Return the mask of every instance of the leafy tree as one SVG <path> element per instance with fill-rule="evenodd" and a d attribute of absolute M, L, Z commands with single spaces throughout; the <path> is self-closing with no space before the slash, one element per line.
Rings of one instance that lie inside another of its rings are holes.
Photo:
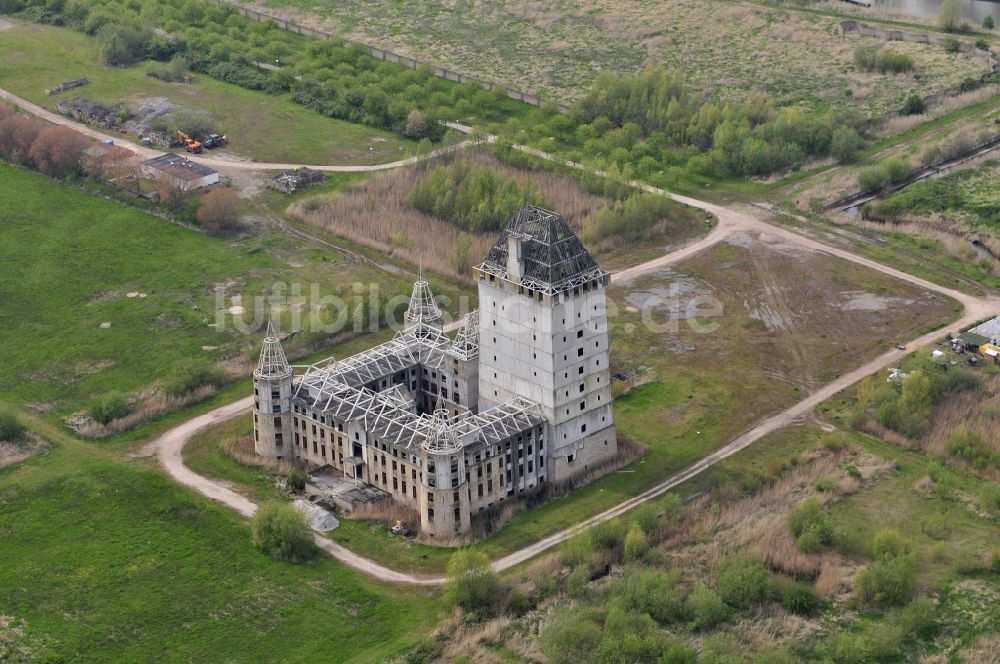
<path fill-rule="evenodd" d="M 29 158 L 42 173 L 55 177 L 61 177 L 78 174 L 80 171 L 83 152 L 87 145 L 86 139 L 79 133 L 68 127 L 54 125 L 46 127 L 39 132 L 29 151 Z"/>
<path fill-rule="evenodd" d="M 855 595 L 860 602 L 882 607 L 899 606 L 908 602 L 916 585 L 916 574 L 917 568 L 915 554 L 908 553 L 894 557 L 876 560 L 858 574 L 855 581 Z"/>
<path fill-rule="evenodd" d="M 929 413 L 931 404 L 931 381 L 924 372 L 919 370 L 912 372 L 901 381 L 903 405 L 912 412 L 925 418 Z"/>
<path fill-rule="evenodd" d="M 790 512 L 787 522 L 792 534 L 797 538 L 808 537 L 818 541 L 818 543 L 824 545 L 831 544 L 833 540 L 833 532 L 826 515 L 819 501 L 813 496 L 803 501 Z M 807 541 L 806 548 L 812 547 L 812 542 Z"/>
<path fill-rule="evenodd" d="M 241 204 L 238 194 L 232 189 L 221 187 L 216 187 L 203 196 L 196 214 L 197 221 L 211 233 L 216 234 L 231 230 L 238 225 L 240 218 Z"/>
<path fill-rule="evenodd" d="M 485 553 L 468 549 L 461 549 L 451 556 L 447 568 L 448 579 L 447 593 L 451 601 L 464 609 L 468 617 L 473 621 L 483 620 L 493 616 L 497 611 L 502 591 L 498 577 L 491 567 L 489 559 Z"/>
<path fill-rule="evenodd" d="M 957 31 L 961 17 L 960 9 L 956 0 L 943 0 L 940 6 L 938 16 L 938 22 L 941 28 L 949 32 Z"/>
<path fill-rule="evenodd" d="M 853 127 L 846 126 L 842 126 L 834 130 L 831 138 L 830 153 L 838 162 L 845 163 L 854 161 L 863 143 L 862 139 L 858 133 Z"/>
<path fill-rule="evenodd" d="M 290 503 L 279 501 L 270 501 L 259 507 L 251 520 L 251 536 L 253 544 L 273 557 L 291 562 L 302 562 L 312 557 L 316 551 L 314 537 L 302 514 Z"/>

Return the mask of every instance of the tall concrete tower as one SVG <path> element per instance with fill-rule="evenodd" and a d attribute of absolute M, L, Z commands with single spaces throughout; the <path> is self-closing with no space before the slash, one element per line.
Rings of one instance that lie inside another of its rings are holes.
<path fill-rule="evenodd" d="M 255 449 L 258 455 L 274 458 L 292 457 L 292 418 L 291 411 L 292 371 L 273 326 L 269 321 L 258 364 L 254 372 L 254 407 L 253 412 Z"/>
<path fill-rule="evenodd" d="M 519 396 L 538 402 L 548 423 L 544 443 L 546 469 L 539 469 L 539 479 L 560 483 L 616 456 L 617 442 L 612 413 L 605 289 L 610 275 L 600 267 L 560 215 L 531 206 L 516 212 L 483 263 L 477 267 L 480 320 L 480 354 L 479 395 L 481 411 Z"/>

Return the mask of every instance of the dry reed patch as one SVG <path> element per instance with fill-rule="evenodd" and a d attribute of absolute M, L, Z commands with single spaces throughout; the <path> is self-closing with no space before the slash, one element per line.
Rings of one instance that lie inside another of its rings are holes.
<path fill-rule="evenodd" d="M 978 639 L 972 646 L 959 654 L 960 661 L 964 664 L 995 664 L 997 655 L 1000 650 L 1000 635 L 994 634 L 985 634 Z"/>
<path fill-rule="evenodd" d="M 211 385 L 204 385 L 178 396 L 167 395 L 155 390 L 148 389 L 130 399 L 131 412 L 121 418 L 116 418 L 105 424 L 98 422 L 87 414 L 79 413 L 68 419 L 66 424 L 81 436 L 87 438 L 105 438 L 134 429 L 156 418 L 175 411 L 186 406 L 204 401 L 214 395 L 218 388 Z"/>
<path fill-rule="evenodd" d="M 267 469 L 283 475 L 288 475 L 295 466 L 288 460 L 259 456 L 255 451 L 253 437 L 248 435 L 234 438 L 223 442 L 220 448 L 223 453 L 231 459 L 244 466 Z"/>
<path fill-rule="evenodd" d="M 817 493 L 813 486 L 818 478 L 834 475 L 839 481 L 850 478 L 843 469 L 852 464 L 861 472 L 862 479 L 859 485 L 868 484 L 892 468 L 892 464 L 866 453 L 823 449 L 804 456 L 799 464 L 777 480 L 753 493 L 720 505 L 706 497 L 697 502 L 684 521 L 661 546 L 673 554 L 680 566 L 708 571 L 733 554 L 744 552 L 759 558 L 774 571 L 798 577 L 818 578 L 825 570 L 843 566 L 840 556 L 833 553 L 805 554 L 798 549 L 786 521 L 790 510 L 807 497 L 814 496 L 826 504 L 840 500 L 839 492 Z M 826 584 L 831 588 L 835 585 L 829 579 Z"/>
<path fill-rule="evenodd" d="M 407 197 L 422 171 L 414 168 L 396 170 L 377 176 L 337 194 L 319 195 L 296 203 L 287 210 L 290 215 L 311 225 L 408 262 L 414 263 L 443 276 L 471 281 L 471 274 L 457 272 L 456 245 L 463 236 L 470 242 L 468 255 L 473 265 L 485 256 L 496 240 L 496 233 L 468 233 L 439 218 L 418 211 L 408 206 Z M 511 167 L 486 154 L 474 152 L 457 157 L 487 166 L 502 176 L 521 182 L 533 182 L 542 194 L 544 205 L 562 215 L 576 233 L 582 232 L 584 222 L 599 209 L 612 204 L 610 199 L 585 192 L 577 182 L 568 177 L 542 171 L 530 171 Z"/>
<path fill-rule="evenodd" d="M 26 432 L 24 441 L 14 442 L 0 441 L 0 469 L 15 465 L 32 457 L 48 451 L 49 445 L 41 438 L 31 432 Z"/>
<path fill-rule="evenodd" d="M 1000 470 L 995 466 L 976 467 L 968 461 L 951 456 L 948 449 L 949 437 L 962 425 L 982 439 L 985 455 L 1000 456 L 1000 375 L 982 375 L 980 387 L 952 395 L 933 408 L 931 416 L 932 429 L 919 443 L 927 453 L 940 457 L 947 457 L 966 471 L 994 481 L 1000 481 Z"/>

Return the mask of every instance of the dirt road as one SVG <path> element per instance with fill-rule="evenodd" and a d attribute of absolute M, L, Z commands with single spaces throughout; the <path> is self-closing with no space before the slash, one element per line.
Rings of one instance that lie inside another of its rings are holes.
<path fill-rule="evenodd" d="M 723 447 L 639 495 L 605 511 L 495 561 L 492 566 L 498 571 L 506 570 L 538 555 L 589 527 L 620 515 L 648 500 L 655 498 L 747 447 L 768 434 L 793 423 L 810 412 L 815 406 L 858 381 L 892 363 L 897 362 L 914 348 L 930 343 L 943 334 L 936 330 L 911 341 L 905 350 L 893 349 L 825 385 L 782 411 L 759 422 Z M 950 325 L 957 330 L 1000 311 L 1000 300 L 980 298 L 943 287 L 835 247 L 830 247 L 783 227 L 774 226 L 744 213 L 694 199 L 670 195 L 680 202 L 709 211 L 718 218 L 718 224 L 708 235 L 659 258 L 612 274 L 613 281 L 626 280 L 682 261 L 738 232 L 755 232 L 764 233 L 845 259 L 956 299 L 965 307 L 962 317 Z M 195 474 L 183 465 L 181 451 L 188 439 L 201 428 L 250 411 L 252 398 L 245 398 L 189 421 L 169 431 L 151 445 L 149 450 L 156 453 L 170 476 L 180 483 L 247 516 L 252 515 L 256 505 L 214 480 Z M 415 576 L 386 568 L 360 556 L 318 535 L 317 543 L 332 556 L 354 568 L 386 581 L 430 585 L 444 583 L 444 577 Z M 449 332 L 458 326 L 448 325 Z"/>
<path fill-rule="evenodd" d="M 951 324 L 952 329 L 958 329 L 1000 312 L 1000 300 L 994 297 L 977 297 L 946 288 L 848 251 L 828 245 L 784 227 L 770 224 L 748 214 L 719 205 L 671 193 L 643 183 L 632 182 L 638 188 L 714 214 L 718 222 L 709 234 L 656 259 L 612 274 L 614 282 L 625 281 L 682 261 L 738 232 L 762 233 L 858 264 L 955 299 L 964 307 L 963 315 Z M 641 494 L 614 507 L 497 560 L 492 564 L 497 571 L 508 569 L 543 552 L 591 526 L 615 517 L 693 477 L 772 432 L 790 424 L 807 414 L 818 404 L 865 377 L 900 359 L 913 349 L 931 342 L 943 334 L 938 330 L 911 341 L 905 350 L 894 349 L 841 376 L 780 412 L 762 420 L 720 449 Z M 248 412 L 253 400 L 248 397 L 194 418 L 170 430 L 144 448 L 149 453 L 156 454 L 167 473 L 178 482 L 249 517 L 258 506 L 222 483 L 199 475 L 184 466 L 181 453 L 185 444 L 198 430 Z M 317 534 L 316 543 L 326 552 L 348 565 L 384 581 L 428 585 L 443 584 L 444 578 L 413 575 L 389 569 L 354 553 Z M 48 111 L 0 89 L 0 96 L 53 123 L 70 126 L 87 135 L 100 139 L 113 137 Z M 465 142 L 424 155 L 386 164 L 367 166 L 312 166 L 320 171 L 369 172 L 401 167 L 459 149 L 469 142 Z M 195 157 L 195 161 L 211 166 L 252 170 L 275 170 L 291 168 L 296 164 L 241 162 Z M 581 165 L 526 146 L 513 146 L 517 150 L 583 170 Z M 141 155 L 155 156 L 161 152 L 140 146 L 131 146 Z M 455 129 L 468 133 L 469 127 L 453 125 Z M 449 332 L 457 327 L 457 322 L 448 326 Z"/>

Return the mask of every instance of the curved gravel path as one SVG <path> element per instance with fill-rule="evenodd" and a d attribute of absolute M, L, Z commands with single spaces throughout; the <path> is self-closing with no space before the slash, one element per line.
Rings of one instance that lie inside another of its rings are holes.
<path fill-rule="evenodd" d="M 1000 301 L 995 297 L 978 297 L 941 286 L 837 247 L 830 246 L 785 227 L 774 225 L 747 214 L 721 205 L 671 193 L 644 183 L 631 182 L 638 188 L 713 214 L 719 221 L 709 234 L 654 260 L 613 273 L 614 281 L 625 281 L 679 262 L 739 232 L 765 233 L 858 264 L 955 299 L 964 306 L 963 315 L 949 326 L 960 328 L 997 314 L 1000 310 Z M 493 568 L 502 571 L 524 562 L 592 526 L 620 515 L 688 480 L 774 431 L 790 424 L 809 413 L 815 406 L 858 381 L 907 355 L 910 349 L 930 343 L 941 336 L 941 331 L 933 331 L 911 341 L 904 350 L 893 349 L 824 385 L 801 400 L 757 423 L 723 447 L 637 496 L 495 561 Z M 156 455 L 167 473 L 177 482 L 248 517 L 255 512 L 257 505 L 221 482 L 194 473 L 183 464 L 182 449 L 193 435 L 206 427 L 251 412 L 252 398 L 246 397 L 189 420 L 168 431 L 145 447 L 144 451 Z M 363 557 L 317 534 L 316 544 L 336 559 L 360 571 L 387 582 L 440 586 L 446 579 L 442 576 L 420 576 L 390 569 Z M 71 127 L 96 139 L 117 138 L 51 112 L 1 89 L 0 97 L 52 123 Z M 310 168 L 333 172 L 373 172 L 405 166 L 461 149 L 471 141 L 462 142 L 427 154 L 390 163 L 365 166 L 315 165 Z M 258 171 L 294 168 L 302 164 L 266 163 L 195 157 L 191 160 L 214 167 Z M 517 145 L 515 149 L 577 169 L 585 169 L 581 164 L 570 162 L 533 148 Z M 131 149 L 148 158 L 163 152 L 130 143 Z M 450 128 L 470 134 L 471 127 L 446 122 Z M 485 140 L 490 143 L 496 138 L 488 135 Z"/>

